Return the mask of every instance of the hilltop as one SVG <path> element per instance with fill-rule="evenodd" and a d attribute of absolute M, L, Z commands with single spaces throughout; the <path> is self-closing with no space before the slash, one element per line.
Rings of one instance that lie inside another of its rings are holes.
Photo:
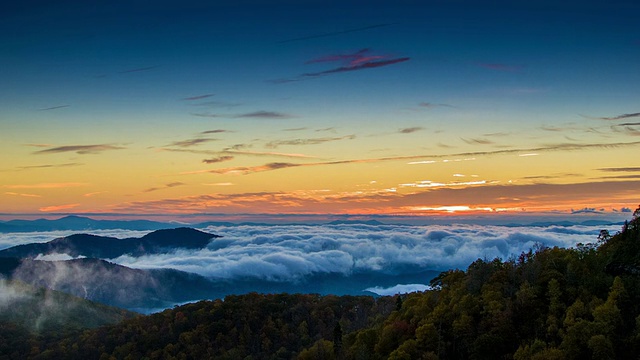
<path fill-rule="evenodd" d="M 157 230 L 139 238 L 130 238 L 122 239 L 86 234 L 77 234 L 55 239 L 46 243 L 34 243 L 15 246 L 0 251 L 0 257 L 34 258 L 39 255 L 58 254 L 66 254 L 72 257 L 82 257 L 110 259 L 123 255 L 140 256 L 150 254 L 167 253 L 179 248 L 194 249 L 204 248 L 212 240 L 220 236 L 189 228 L 170 229 Z"/>

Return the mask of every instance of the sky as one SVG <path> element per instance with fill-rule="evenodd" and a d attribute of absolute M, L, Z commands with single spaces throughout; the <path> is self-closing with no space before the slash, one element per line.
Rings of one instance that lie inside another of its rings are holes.
<path fill-rule="evenodd" d="M 5 2 L 0 7 L 0 209 L 2 217 L 43 216 L 66 213 L 182 216 L 196 214 L 338 214 L 407 216 L 600 213 L 628 215 L 639 204 L 640 164 L 636 155 L 640 146 L 640 4 L 636 1 L 528 2 L 498 1 L 488 4 L 475 1 L 188 1 L 68 1 Z"/>

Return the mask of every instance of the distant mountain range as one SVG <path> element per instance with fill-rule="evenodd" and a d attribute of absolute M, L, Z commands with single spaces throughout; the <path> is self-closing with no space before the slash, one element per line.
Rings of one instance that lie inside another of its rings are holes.
<path fill-rule="evenodd" d="M 163 253 L 169 252 L 178 248 L 195 249 L 204 248 L 212 240 L 220 236 L 189 228 L 168 229 L 157 230 L 139 238 L 130 238 L 122 239 L 85 234 L 77 234 L 55 239 L 46 243 L 34 243 L 15 246 L 0 251 L 0 257 L 34 258 L 39 255 L 58 254 L 67 254 L 72 257 L 81 257 L 111 259 L 127 254 L 134 256 Z"/>
<path fill-rule="evenodd" d="M 169 222 L 159 222 L 147 220 L 96 220 L 86 217 L 72 215 L 53 220 L 44 219 L 30 220 L 20 220 L 0 221 L 0 233 L 18 232 L 71 231 L 83 231 L 116 229 L 146 231 L 175 228 L 177 224 Z M 596 226 L 616 224 L 622 224 L 622 222 L 615 222 L 603 220 L 568 221 L 550 221 L 527 223 L 511 223 L 504 225 L 509 227 L 532 226 L 538 227 L 555 226 L 571 226 L 575 225 Z M 209 221 L 182 225 L 200 229 L 212 226 L 270 226 L 275 224 L 252 222 L 245 222 L 237 223 L 221 221 Z M 326 223 L 313 223 L 305 225 L 386 225 L 386 223 L 371 219 L 372 220 L 337 220 Z M 301 225 L 298 223 L 279 223 L 276 225 Z M 394 225 L 403 225 L 395 222 Z"/>
<path fill-rule="evenodd" d="M 51 220 L 46 219 L 28 220 L 12 220 L 4 222 L 0 222 L 0 232 L 25 232 L 44 231 L 67 230 L 77 230 L 116 229 L 139 230 L 155 230 L 173 228 L 177 225 L 175 224 L 158 222 L 146 220 L 129 220 L 125 221 L 115 220 L 95 220 L 90 218 L 78 216 L 66 216 L 59 219 Z"/>

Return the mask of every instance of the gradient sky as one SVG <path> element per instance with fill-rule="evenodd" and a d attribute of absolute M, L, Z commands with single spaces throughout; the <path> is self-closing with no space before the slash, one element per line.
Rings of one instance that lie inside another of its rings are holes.
<path fill-rule="evenodd" d="M 636 1 L 531 2 L 507 1 L 483 5 L 475 1 L 185 1 L 178 2 L 156 1 L 36 1 L 0 4 L 0 214 L 98 213 L 143 214 L 254 213 L 293 214 L 384 214 L 427 215 L 457 212 L 569 212 L 573 210 L 625 212 L 640 203 L 640 26 L 640 4 Z"/>

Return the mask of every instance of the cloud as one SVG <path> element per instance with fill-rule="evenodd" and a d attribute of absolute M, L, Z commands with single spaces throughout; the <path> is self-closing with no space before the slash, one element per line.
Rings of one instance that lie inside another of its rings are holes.
<path fill-rule="evenodd" d="M 261 110 L 252 112 L 237 114 L 222 114 L 200 113 L 192 113 L 191 115 L 199 117 L 220 118 L 226 118 L 241 119 L 245 118 L 264 119 L 286 119 L 295 118 L 296 116 L 289 114 L 280 112 L 272 111 Z"/>
<path fill-rule="evenodd" d="M 369 61 L 355 65 L 345 66 L 335 68 L 323 71 L 306 73 L 302 74 L 301 77 L 317 77 L 337 73 L 353 71 L 368 69 L 391 65 L 403 62 L 410 60 L 410 57 L 400 57 L 402 58 L 397 58 L 386 60 Z"/>
<path fill-rule="evenodd" d="M 176 141 L 166 146 L 187 147 L 196 146 L 205 143 L 214 141 L 218 141 L 218 139 L 204 138 L 192 138 L 194 139 L 189 139 L 180 141 Z"/>
<path fill-rule="evenodd" d="M 121 74 L 125 74 L 139 72 L 143 72 L 152 70 L 157 68 L 160 66 L 147 66 L 149 67 L 144 67 L 128 69 L 123 71 L 118 72 Z"/>
<path fill-rule="evenodd" d="M 288 131 L 286 132 L 293 131 L 301 131 L 309 129 L 305 127 L 300 127 L 298 128 L 291 128 L 281 130 L 283 131 Z"/>
<path fill-rule="evenodd" d="M 67 210 L 80 206 L 80 204 L 75 203 L 77 204 L 70 204 L 58 205 L 42 207 L 38 211 L 45 212 L 55 212 Z"/>
<path fill-rule="evenodd" d="M 260 110 L 262 111 L 257 111 L 248 113 L 238 114 L 230 117 L 237 118 L 247 118 L 270 119 L 287 119 L 295 117 L 289 114 L 278 112 Z"/>
<path fill-rule="evenodd" d="M 441 103 L 419 102 L 421 103 L 417 104 L 421 107 L 429 109 L 432 109 L 438 107 L 446 107 L 455 108 L 455 106 L 447 104 Z"/>
<path fill-rule="evenodd" d="M 393 23 L 380 23 L 382 24 L 369 25 L 369 26 L 354 28 L 338 31 L 322 33 L 300 37 L 279 41 L 280 44 L 292 42 L 309 40 L 319 38 L 334 36 L 342 35 L 350 33 L 368 30 L 376 28 L 386 27 L 395 24 Z"/>
<path fill-rule="evenodd" d="M 304 166 L 304 164 L 300 164 L 279 162 L 275 162 L 262 165 L 250 167 L 236 167 L 217 169 L 204 171 L 207 172 L 217 174 L 248 174 L 275 170 L 288 168 L 293 167 Z"/>
<path fill-rule="evenodd" d="M 570 144 L 562 143 L 533 148 L 511 149 L 505 149 L 489 151 L 465 152 L 464 153 L 412 155 L 376 158 L 344 160 L 309 163 L 274 163 L 279 166 L 272 166 L 269 164 L 251 167 L 241 167 L 222 169 L 208 170 L 208 172 L 220 174 L 248 174 L 256 172 L 270 171 L 287 168 L 296 167 L 335 165 L 359 163 L 367 163 L 391 161 L 405 160 L 436 159 L 458 157 L 469 159 L 473 157 L 480 156 L 515 154 L 529 154 L 550 151 L 571 151 L 593 149 L 604 149 L 611 148 L 632 147 L 640 145 L 640 142 L 629 142 L 625 143 L 605 143 L 583 144 Z M 431 163 L 432 160 L 413 161 L 412 164 L 423 163 Z M 471 143 L 476 142 L 482 144 L 483 139 L 470 139 Z"/>
<path fill-rule="evenodd" d="M 153 192 L 159 190 L 176 187 L 179 186 L 183 186 L 187 184 L 180 182 L 173 182 L 171 183 L 165 184 L 164 186 L 160 187 L 152 187 L 142 191 L 146 193 L 151 192 Z"/>
<path fill-rule="evenodd" d="M 594 208 L 590 208 L 584 207 L 586 208 L 579 209 L 577 210 L 571 209 L 571 214 L 578 214 L 589 213 L 600 214 L 604 212 L 603 208 L 602 210 L 601 210 Z"/>
<path fill-rule="evenodd" d="M 214 158 L 208 159 L 204 159 L 202 162 L 207 164 L 218 163 L 233 160 L 235 156 L 231 156 L 227 155 L 228 156 L 221 156 Z"/>
<path fill-rule="evenodd" d="M 424 130 L 424 128 L 422 127 L 410 127 L 408 128 L 404 128 L 398 129 L 398 133 L 403 134 L 408 134 Z"/>
<path fill-rule="evenodd" d="M 292 78 L 279 79 L 270 81 L 273 83 L 285 83 L 299 81 L 323 76 L 338 73 L 362 70 L 376 68 L 396 64 L 410 60 L 410 57 L 405 57 L 393 58 L 388 55 L 376 55 L 370 54 L 371 50 L 365 48 L 352 53 L 330 55 L 317 58 L 307 61 L 306 64 L 322 63 L 329 62 L 342 62 L 343 66 L 336 67 L 331 69 L 321 71 L 304 73 Z"/>
<path fill-rule="evenodd" d="M 41 197 L 40 195 L 24 193 L 6 192 L 3 194 L 8 195 L 14 196 L 29 197 Z"/>
<path fill-rule="evenodd" d="M 19 170 L 44 169 L 45 168 L 57 168 L 70 167 L 83 165 L 85 164 L 79 163 L 65 163 L 63 164 L 45 164 L 41 165 L 23 166 L 16 168 Z"/>
<path fill-rule="evenodd" d="M 208 130 L 200 132 L 200 134 L 209 134 L 226 133 L 230 132 L 232 131 L 221 129 L 215 129 L 213 130 Z"/>
<path fill-rule="evenodd" d="M 204 95 L 200 95 L 183 98 L 182 100 L 189 101 L 201 100 L 207 98 L 214 96 L 216 94 L 202 94 Z"/>
<path fill-rule="evenodd" d="M 222 236 L 209 244 L 207 248 L 193 251 L 181 250 L 174 253 L 140 257 L 123 256 L 112 260 L 119 264 L 136 268 L 173 268 L 184 271 L 193 272 L 215 279 L 232 281 L 249 278 L 264 280 L 295 282 L 310 276 L 321 274 L 343 274 L 345 283 L 351 282 L 350 277 L 359 274 L 368 274 L 372 279 L 384 275 L 408 276 L 412 273 L 427 270 L 444 270 L 454 268 L 465 268 L 478 258 L 492 259 L 498 257 L 504 259 L 517 255 L 538 245 L 570 247 L 580 242 L 584 243 L 595 242 L 602 226 L 536 227 L 519 227 L 456 225 L 406 226 L 356 224 L 352 225 L 320 225 L 316 226 L 300 225 L 272 226 L 244 225 L 238 226 L 210 226 L 203 230 Z M 390 291 L 409 291 L 418 290 L 417 286 L 407 285 L 388 288 L 388 286 L 369 286 Z"/>
<path fill-rule="evenodd" d="M 46 111 L 59 109 L 63 108 L 70 107 L 70 105 L 59 105 L 51 107 L 43 108 L 38 109 L 38 111 Z"/>
<path fill-rule="evenodd" d="M 628 114 L 623 114 L 611 117 L 594 117 L 582 115 L 581 116 L 592 119 L 597 119 L 602 120 L 613 121 L 631 118 L 640 117 L 640 113 L 626 113 Z"/>
<path fill-rule="evenodd" d="M 5 188 L 16 189 L 56 189 L 60 188 L 79 187 L 88 185 L 86 183 L 69 182 L 65 183 L 48 183 L 28 184 L 8 185 L 4 185 Z"/>
<path fill-rule="evenodd" d="M 421 292 L 432 289 L 429 285 L 419 284 L 397 284 L 397 285 L 387 288 L 378 287 L 378 286 L 365 289 L 365 291 L 372 292 L 380 296 L 392 296 L 398 294 L 405 294 L 415 292 Z"/>
<path fill-rule="evenodd" d="M 616 167 L 614 168 L 602 168 L 596 170 L 607 172 L 640 172 L 640 167 Z"/>
<path fill-rule="evenodd" d="M 200 117 L 215 118 L 221 117 L 221 116 L 217 114 L 203 113 L 191 113 L 192 116 Z"/>
<path fill-rule="evenodd" d="M 315 145 L 324 143 L 329 142 L 345 140 L 352 140 L 357 137 L 354 135 L 345 135 L 347 136 L 328 138 L 312 138 L 304 139 L 282 140 L 278 140 L 269 142 L 265 144 L 265 148 L 276 148 L 280 146 L 287 145 L 295 146 L 310 145 Z"/>
<path fill-rule="evenodd" d="M 494 142 L 487 139 L 477 138 L 461 138 L 461 140 L 468 144 L 473 145 L 489 145 L 494 144 Z"/>
<path fill-rule="evenodd" d="M 107 144 L 98 144 L 94 145 L 70 145 L 66 146 L 52 147 L 47 149 L 34 152 L 34 154 L 48 154 L 70 152 L 74 152 L 81 155 L 90 154 L 97 154 L 104 151 L 117 150 L 125 149 L 124 147 Z"/>

